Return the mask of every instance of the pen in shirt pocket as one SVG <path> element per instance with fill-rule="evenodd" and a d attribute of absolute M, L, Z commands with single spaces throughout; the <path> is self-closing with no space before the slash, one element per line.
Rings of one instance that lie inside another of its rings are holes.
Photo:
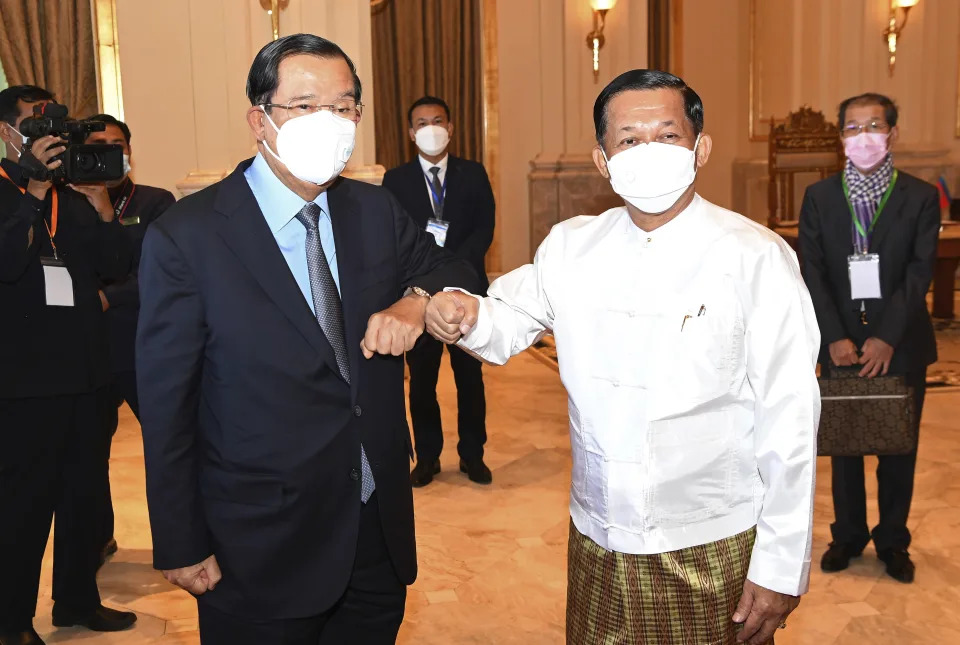
<path fill-rule="evenodd" d="M 687 320 L 694 317 L 690 314 L 686 314 L 683 318 L 681 328 L 681 332 L 684 330 Z M 700 317 L 706 315 L 706 310 L 705 305 L 701 305 L 699 309 L 696 317 Z"/>

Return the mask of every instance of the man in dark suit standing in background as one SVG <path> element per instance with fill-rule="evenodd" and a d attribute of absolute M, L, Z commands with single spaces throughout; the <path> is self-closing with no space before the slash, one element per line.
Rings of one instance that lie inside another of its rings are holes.
<path fill-rule="evenodd" d="M 124 161 L 124 177 L 102 184 L 78 185 L 77 189 L 102 208 L 113 210 L 115 217 L 123 227 L 133 246 L 133 262 L 130 272 L 123 279 L 104 282 L 99 292 L 102 310 L 106 313 L 109 336 L 113 384 L 109 391 L 111 416 L 106 425 L 107 440 L 105 458 L 109 460 L 111 443 L 118 426 L 117 408 L 126 402 L 139 421 L 139 411 L 134 363 L 134 348 L 139 302 L 138 272 L 143 238 L 147 227 L 176 201 L 172 193 L 161 188 L 137 184 L 130 178 L 131 132 L 126 124 L 107 114 L 100 114 L 90 118 L 107 124 L 104 130 L 91 133 L 84 143 L 120 145 L 123 149 Z M 118 547 L 114 535 L 114 516 L 109 485 L 104 492 L 102 555 L 101 560 L 116 552 Z"/>
<path fill-rule="evenodd" d="M 937 191 L 932 185 L 894 168 L 890 147 L 898 136 L 896 106 L 887 96 L 866 93 L 841 102 L 838 121 L 847 158 L 845 170 L 807 188 L 799 221 L 799 241 L 804 277 L 814 304 L 822 338 L 821 369 L 826 375 L 834 367 L 861 366 L 859 376 L 870 378 L 890 373 L 904 376 L 907 385 L 913 388 L 918 427 L 924 399 L 927 367 L 937 360 L 936 341 L 925 299 L 932 277 L 937 251 L 940 222 Z M 880 522 L 871 532 L 867 525 L 863 457 L 832 457 L 832 487 L 836 521 L 831 525 L 833 541 L 821 561 L 822 571 L 831 572 L 846 569 L 851 558 L 859 556 L 871 539 L 890 576 L 902 582 L 913 582 L 915 569 L 907 551 L 911 538 L 907 523 L 912 497 L 916 452 L 905 455 L 880 455 L 878 473 Z"/>
<path fill-rule="evenodd" d="M 204 645 L 394 643 L 403 616 L 406 588 L 417 576 L 413 502 L 408 476 L 411 448 L 403 401 L 403 355 L 423 331 L 426 302 L 448 283 L 476 285 L 471 267 L 440 249 L 385 189 L 339 177 L 351 153 L 362 112 L 361 85 L 352 62 L 336 44 L 314 35 L 296 34 L 269 43 L 257 54 L 247 78 L 248 124 L 257 141 L 258 156 L 243 162 L 228 178 L 176 203 L 146 232 L 140 273 L 141 301 L 136 358 L 155 566 L 172 582 L 198 596 L 200 634 Z"/>
<path fill-rule="evenodd" d="M 420 152 L 415 159 L 386 173 L 383 182 L 422 229 L 431 232 L 439 245 L 469 262 L 482 280 L 481 296 L 486 294 L 487 283 L 484 258 L 492 242 L 495 222 L 495 202 L 488 177 L 482 164 L 449 155 L 447 149 L 454 128 L 447 104 L 440 98 L 426 96 L 413 103 L 408 112 L 409 134 Z M 417 453 L 417 463 L 411 474 L 411 484 L 416 487 L 426 486 L 440 470 L 439 459 L 443 445 L 441 418 L 436 389 L 444 344 L 426 335 L 407 356 L 410 372 L 410 408 Z M 451 344 L 448 349 L 457 389 L 460 469 L 475 483 L 488 484 L 492 481 L 491 473 L 483 460 L 483 448 L 486 441 L 485 398 L 481 362 Z"/>

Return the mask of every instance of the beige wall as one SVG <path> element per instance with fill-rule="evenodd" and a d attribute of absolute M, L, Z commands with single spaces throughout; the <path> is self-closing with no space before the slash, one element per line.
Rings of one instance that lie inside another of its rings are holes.
<path fill-rule="evenodd" d="M 836 107 L 843 98 L 868 91 L 889 94 L 900 106 L 901 140 L 896 149 L 901 161 L 912 166 L 928 158 L 930 169 L 960 164 L 960 140 L 955 136 L 960 50 L 960 3 L 955 0 L 922 0 L 912 11 L 901 41 L 894 77 L 888 76 L 886 49 L 881 36 L 887 20 L 889 0 L 683 0 L 684 77 L 701 95 L 705 103 L 706 129 L 714 138 L 714 153 L 699 180 L 698 190 L 709 199 L 727 207 L 737 206 L 732 198 L 737 188 L 732 166 L 735 161 L 757 179 L 748 191 L 760 205 L 751 216 L 761 217 L 765 202 L 762 180 L 767 152 L 766 142 L 749 138 L 751 79 L 754 96 L 754 135 L 763 136 L 769 129 L 769 117 L 781 118 L 804 104 L 823 111 L 831 122 L 836 120 Z M 756 24 L 752 65 L 750 29 L 751 10 Z"/>
<path fill-rule="evenodd" d="M 245 96 L 246 77 L 255 54 L 271 37 L 270 19 L 257 0 L 165 0 L 157 3 L 140 0 L 117 0 L 119 44 L 125 118 L 133 133 L 134 175 L 139 182 L 163 187 L 178 193 L 177 186 L 191 190 L 231 171 L 239 161 L 255 154 L 255 143 L 243 116 L 250 105 Z M 307 32 L 329 37 L 340 45 L 355 62 L 364 85 L 365 120 L 360 124 L 358 143 L 349 167 L 358 170 L 374 161 L 372 64 L 369 0 L 342 0 L 319 2 L 315 0 L 290 0 L 289 8 L 281 13 L 280 35 Z"/>
<path fill-rule="evenodd" d="M 731 169 L 733 160 L 740 154 L 741 142 L 747 141 L 747 124 L 744 116 L 747 110 L 747 35 L 748 15 L 746 2 L 734 0 L 683 0 L 683 78 L 700 96 L 704 104 L 705 127 L 704 132 L 713 138 L 713 149 L 708 165 L 700 171 L 697 181 L 697 191 L 707 199 L 725 207 L 731 206 Z M 782 4 L 781 0 L 769 1 Z"/>
<path fill-rule="evenodd" d="M 528 181 L 531 161 L 589 154 L 594 144 L 592 106 L 599 91 L 618 74 L 630 69 L 644 66 L 646 61 L 646 0 L 620 0 L 608 14 L 605 31 L 606 43 L 600 54 L 600 76 L 596 83 L 593 78 L 591 52 L 586 46 L 586 36 L 592 28 L 592 14 L 588 0 L 501 0 L 497 6 L 500 88 L 500 232 L 502 269 L 506 271 L 530 261 L 530 211 Z"/>

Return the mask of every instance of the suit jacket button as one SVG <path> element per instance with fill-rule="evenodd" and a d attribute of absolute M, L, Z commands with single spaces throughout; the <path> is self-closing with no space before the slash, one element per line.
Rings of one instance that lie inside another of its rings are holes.
<path fill-rule="evenodd" d="M 356 405 L 353 410 L 353 412 L 356 417 L 360 417 L 362 414 L 362 408 L 358 405 Z"/>
<path fill-rule="evenodd" d="M 350 479 L 354 481 L 358 481 L 360 477 L 360 473 L 358 469 L 354 468 L 350 470 Z"/>

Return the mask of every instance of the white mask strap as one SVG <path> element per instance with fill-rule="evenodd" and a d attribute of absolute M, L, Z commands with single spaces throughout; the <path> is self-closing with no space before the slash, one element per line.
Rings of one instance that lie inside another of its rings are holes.
<path fill-rule="evenodd" d="M 19 148 L 11 142 L 6 142 L 5 145 L 8 145 L 16 151 L 18 156 L 22 156 L 23 152 L 23 147 Z M 22 142 L 24 138 L 17 128 L 8 124 L 5 124 L 8 128 L 14 132 L 20 137 Z"/>
<path fill-rule="evenodd" d="M 275 131 L 279 133 L 280 130 L 273 121 L 272 119 L 263 106 L 259 106 L 261 110 L 264 114 L 266 118 Z M 271 149 L 265 138 L 261 142 L 270 154 L 279 162 L 283 163 L 282 159 Z"/>

